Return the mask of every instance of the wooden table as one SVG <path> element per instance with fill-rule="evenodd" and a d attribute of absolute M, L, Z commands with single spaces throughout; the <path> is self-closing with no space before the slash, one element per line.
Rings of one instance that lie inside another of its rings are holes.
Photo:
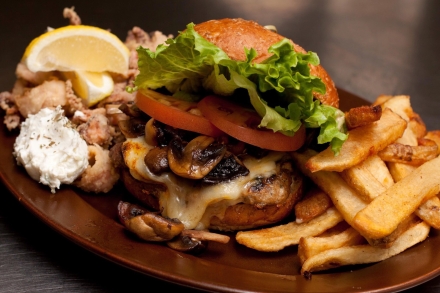
<path fill-rule="evenodd" d="M 307 49 L 318 53 L 322 63 L 339 87 L 372 101 L 380 94 L 401 94 L 410 95 L 412 104 L 416 112 L 421 113 L 429 130 L 440 129 L 440 57 L 440 2 L 435 0 L 405 1 L 358 1 L 342 0 L 328 1 L 240 0 L 210 1 L 136 1 L 61 1 L 47 0 L 43 1 L 9 1 L 0 5 L 0 91 L 10 90 L 15 79 L 14 70 L 30 40 L 45 31 L 46 27 L 58 27 L 68 24 L 62 16 L 62 8 L 74 5 L 84 23 L 110 29 L 124 40 L 127 31 L 136 25 L 147 31 L 159 30 L 176 35 L 188 23 L 226 17 L 239 17 L 255 20 L 262 24 L 274 24 L 280 33 L 290 38 Z M 101 258 L 72 243 L 46 226 L 23 207 L 0 182 L 0 292 L 108 292 L 141 290 L 146 291 L 156 288 L 185 291 L 182 287 L 149 277 L 119 266 Z M 406 292 L 440 292 L 440 276 Z"/>

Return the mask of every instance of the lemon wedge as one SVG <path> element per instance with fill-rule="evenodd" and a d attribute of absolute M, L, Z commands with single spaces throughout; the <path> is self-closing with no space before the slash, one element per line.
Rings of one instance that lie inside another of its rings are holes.
<path fill-rule="evenodd" d="M 84 100 L 86 105 L 90 107 L 94 105 L 111 94 L 114 88 L 114 83 L 112 78 L 110 74 L 106 72 L 99 72 L 77 71 L 73 71 L 69 72 L 63 72 L 64 77 L 71 80 L 73 89 L 76 94 Z"/>
<path fill-rule="evenodd" d="M 106 30 L 92 26 L 78 25 L 71 25 L 52 30 L 45 33 L 33 40 L 26 49 L 22 59 L 26 66 L 33 72 L 42 71 L 52 71 L 56 70 L 60 71 L 95 72 L 103 72 L 107 71 L 122 74 L 126 74 L 128 70 L 129 58 L 129 50 L 125 45 L 118 37 Z"/>

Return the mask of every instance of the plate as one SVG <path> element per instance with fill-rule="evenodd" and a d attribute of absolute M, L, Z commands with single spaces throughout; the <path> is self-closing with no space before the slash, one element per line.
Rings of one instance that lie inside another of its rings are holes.
<path fill-rule="evenodd" d="M 20 202 L 46 224 L 75 243 L 91 251 L 104 258 L 147 275 L 185 286 L 206 290 L 222 292 L 369 292 L 390 292 L 412 287 L 424 282 L 440 274 L 440 255 L 437 250 L 440 245 L 440 234 L 436 231 L 432 231 L 429 238 L 423 242 L 392 258 L 376 264 L 353 266 L 327 272 L 313 274 L 311 280 L 307 280 L 299 274 L 300 266 L 296 247 L 290 247 L 278 253 L 261 253 L 237 244 L 233 239 L 227 245 L 210 243 L 208 250 L 198 256 L 194 256 L 177 252 L 159 244 L 142 242 L 128 234 L 117 220 L 116 207 L 119 200 L 126 196 L 123 188 L 117 186 L 107 195 L 91 195 L 74 188 L 64 186 L 54 194 L 50 193 L 49 188 L 31 180 L 24 169 L 16 165 L 12 152 L 15 136 L 7 131 L 4 127 L 0 127 L 0 172 L 3 182 Z M 339 88 L 342 109 L 366 104 L 366 101 Z"/>

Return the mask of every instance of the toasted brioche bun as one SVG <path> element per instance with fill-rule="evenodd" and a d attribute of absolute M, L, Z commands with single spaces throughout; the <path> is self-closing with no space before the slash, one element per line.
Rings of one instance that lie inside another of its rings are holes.
<path fill-rule="evenodd" d="M 250 49 L 252 48 L 256 50 L 257 56 L 253 61 L 258 63 L 266 59 L 272 55 L 268 51 L 269 47 L 285 38 L 277 33 L 267 29 L 255 22 L 241 19 L 232 19 L 226 18 L 218 20 L 211 20 L 195 25 L 195 29 L 197 33 L 210 42 L 222 49 L 231 59 L 243 61 L 246 59 L 244 48 Z M 326 87 L 326 92 L 324 95 L 317 93 L 313 95 L 318 99 L 323 103 L 335 107 L 339 107 L 339 99 L 337 90 L 333 81 L 323 67 L 321 65 L 317 66 L 310 66 L 311 74 L 322 79 Z M 291 41 L 296 52 L 305 53 L 307 52 L 300 46 Z"/>

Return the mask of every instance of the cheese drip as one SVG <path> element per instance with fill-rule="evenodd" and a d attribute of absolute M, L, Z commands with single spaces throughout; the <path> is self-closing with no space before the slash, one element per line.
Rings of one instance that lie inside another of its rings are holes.
<path fill-rule="evenodd" d="M 210 216 L 204 215 L 208 207 L 218 204 L 216 208 L 208 209 L 212 212 L 219 209 L 225 210 L 227 206 L 238 203 L 242 200 L 242 193 L 247 187 L 248 182 L 258 177 L 269 177 L 276 174 L 276 162 L 282 158 L 285 153 L 279 152 L 272 152 L 268 155 L 260 159 L 257 159 L 249 156 L 243 160 L 243 164 L 250 170 L 248 176 L 242 176 L 234 180 L 212 185 L 205 185 L 201 186 L 192 180 L 180 177 L 171 172 L 167 172 L 158 176 L 150 172 L 144 161 L 144 157 L 153 147 L 146 142 L 143 136 L 136 138 L 129 138 L 124 144 L 124 160 L 134 178 L 141 180 L 161 182 L 167 186 L 168 191 L 163 193 L 159 199 L 159 201 L 163 216 L 171 218 L 177 218 L 184 224 L 186 229 L 203 229 L 208 228 Z"/>

